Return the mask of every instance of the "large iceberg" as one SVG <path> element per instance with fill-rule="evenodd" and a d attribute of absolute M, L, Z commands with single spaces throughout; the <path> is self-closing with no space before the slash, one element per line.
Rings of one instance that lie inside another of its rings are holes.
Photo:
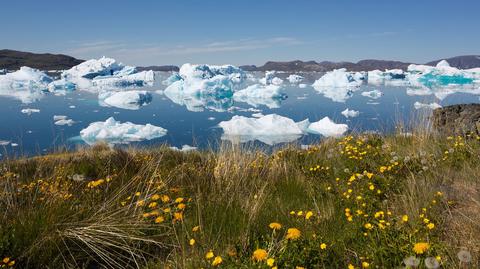
<path fill-rule="evenodd" d="M 304 77 L 296 74 L 292 74 L 288 76 L 287 79 L 291 84 L 297 84 L 303 81 Z"/>
<path fill-rule="evenodd" d="M 126 144 L 133 142 L 154 139 L 166 135 L 167 130 L 163 128 L 149 124 L 143 125 L 136 124 L 129 122 L 121 123 L 110 116 L 105 122 L 100 122 L 102 121 L 90 123 L 88 127 L 80 131 L 80 136 L 86 143 L 91 145 L 101 141 L 103 141 L 109 144 Z"/>
<path fill-rule="evenodd" d="M 122 91 L 118 92 L 110 91 L 107 91 L 99 93 L 98 98 L 101 106 L 109 106 L 114 107 L 131 110 L 138 110 L 142 106 L 149 104 L 152 100 L 152 94 L 146 91 Z"/>
<path fill-rule="evenodd" d="M 255 107 L 260 105 L 264 105 L 270 108 L 276 108 L 280 107 L 281 101 L 286 99 L 287 95 L 283 91 L 281 87 L 273 84 L 269 85 L 254 84 L 244 89 L 238 91 L 234 93 L 233 97 L 235 101 L 240 102 L 244 102 Z"/>
<path fill-rule="evenodd" d="M 124 69 L 125 67 L 122 63 L 118 63 L 115 59 L 103 57 L 99 59 L 94 59 L 88 60 L 77 65 L 66 71 L 62 72 L 62 77 L 67 78 L 81 78 L 92 79 L 98 76 L 112 76 Z M 128 69 L 131 70 L 131 68 Z"/>
<path fill-rule="evenodd" d="M 274 114 L 270 114 L 259 118 L 250 118 L 242 116 L 233 116 L 231 120 L 219 122 L 219 126 L 223 129 L 223 133 L 222 139 L 241 143 L 249 141 L 258 140 L 269 145 L 273 145 L 278 143 L 291 142 L 296 140 L 304 134 L 308 125 L 308 120 L 299 122 L 295 122 L 291 119 Z"/>
<path fill-rule="evenodd" d="M 407 77 L 413 86 L 420 84 L 430 87 L 436 86 L 455 85 L 463 85 L 475 83 L 480 79 L 480 70 L 478 69 L 463 70 L 450 66 L 446 60 L 441 60 L 434 68 L 433 66 L 421 65 L 412 64 L 408 66 L 409 73 Z"/>
<path fill-rule="evenodd" d="M 241 88 L 247 77 L 243 70 L 237 67 L 230 65 L 219 66 L 184 64 L 180 69 L 178 74 L 174 74 L 163 83 L 172 83 L 162 92 L 169 98 L 176 103 L 181 104 L 185 104 L 189 110 L 196 111 L 202 111 L 203 107 L 210 108 L 212 102 L 215 109 L 222 109 L 225 104 L 231 104 L 234 91 Z M 219 108 L 217 104 L 221 104 Z"/>
<path fill-rule="evenodd" d="M 348 125 L 344 124 L 337 124 L 334 122 L 328 117 L 324 117 L 324 118 L 316 122 L 311 123 L 309 126 L 307 131 L 311 133 L 318 134 L 319 134 L 325 137 L 338 137 L 342 135 L 347 131 L 348 131 Z"/>
<path fill-rule="evenodd" d="M 347 72 L 345 68 L 341 68 L 343 69 L 338 69 L 328 72 L 319 79 L 312 84 L 313 88 L 326 97 L 336 102 L 344 102 L 353 95 L 353 91 L 362 84 L 362 80 L 360 75 L 351 74 L 350 72 Z"/>
<path fill-rule="evenodd" d="M 379 70 L 368 71 L 367 76 L 367 80 L 369 84 L 373 84 L 375 85 L 385 83 L 396 85 L 396 84 L 400 85 L 402 84 L 397 82 L 397 81 L 401 81 L 405 79 L 406 78 L 406 74 L 403 70 L 399 69 L 392 69 L 388 70 L 388 69 L 383 72 Z"/>
<path fill-rule="evenodd" d="M 5 89 L 29 89 L 48 90 L 48 84 L 54 80 L 52 78 L 40 70 L 24 66 L 17 71 L 3 75 L 0 75 L 0 88 Z"/>

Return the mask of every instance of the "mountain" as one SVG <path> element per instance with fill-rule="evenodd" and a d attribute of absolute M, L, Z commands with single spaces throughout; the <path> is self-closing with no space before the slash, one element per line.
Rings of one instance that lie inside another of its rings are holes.
<path fill-rule="evenodd" d="M 162 66 L 153 66 L 141 67 L 137 67 L 137 70 L 140 71 L 149 70 L 156 71 L 173 72 L 177 72 L 179 71 L 179 67 L 178 66 L 170 65 L 166 65 Z"/>
<path fill-rule="evenodd" d="M 458 56 L 445 59 L 451 65 L 449 66 L 456 67 L 462 69 L 468 69 L 473 68 L 480 67 L 480 55 L 466 55 L 464 56 Z M 441 60 L 438 60 L 427 63 L 427 65 L 435 65 L 440 61 L 444 59 L 439 59 Z"/>
<path fill-rule="evenodd" d="M 65 55 L 59 54 L 51 54 L 47 53 L 43 54 L 39 54 L 5 49 L 0 51 L 0 69 L 16 70 L 23 66 L 27 66 L 43 70 L 61 70 L 68 69 L 83 62 L 84 60 L 77 59 L 73 57 Z"/>

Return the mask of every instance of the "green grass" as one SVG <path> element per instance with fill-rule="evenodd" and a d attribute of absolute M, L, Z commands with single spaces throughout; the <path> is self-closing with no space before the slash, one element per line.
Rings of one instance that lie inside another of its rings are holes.
<path fill-rule="evenodd" d="M 478 137 L 436 137 L 424 134 L 406 137 L 398 136 L 355 135 L 339 139 L 329 139 L 305 151 L 291 145 L 273 153 L 226 145 L 219 150 L 183 153 L 165 148 L 114 150 L 104 146 L 37 157 L 2 161 L 0 176 L 0 208 L 3 213 L 0 219 L 0 256 L 11 259 L 6 263 L 0 262 L 0 266 L 23 268 L 269 268 L 350 268 L 395 268 L 403 265 L 404 258 L 414 256 L 421 260 L 419 268 L 425 268 L 424 259 L 437 256 L 442 268 L 479 268 L 478 255 L 480 248 L 480 143 Z M 459 250 L 467 250 L 474 256 L 468 264 L 456 258 Z M 269 260 L 256 261 L 252 254 L 258 249 L 267 250 Z M 301 233 L 298 239 L 285 239 L 288 228 L 297 228 Z M 429 243 L 425 253 L 416 253 L 413 248 L 419 242 Z M 282 229 L 273 231 L 268 225 L 273 222 L 281 223 Z M 212 266 L 215 257 L 223 262 Z M 214 258 L 205 258 L 211 250 Z"/>

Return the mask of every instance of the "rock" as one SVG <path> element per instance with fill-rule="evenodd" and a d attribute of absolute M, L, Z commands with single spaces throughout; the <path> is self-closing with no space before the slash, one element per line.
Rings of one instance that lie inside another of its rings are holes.
<path fill-rule="evenodd" d="M 432 121 L 434 129 L 443 135 L 463 135 L 471 133 L 473 134 L 480 135 L 480 104 L 459 104 L 436 109 L 433 112 Z"/>

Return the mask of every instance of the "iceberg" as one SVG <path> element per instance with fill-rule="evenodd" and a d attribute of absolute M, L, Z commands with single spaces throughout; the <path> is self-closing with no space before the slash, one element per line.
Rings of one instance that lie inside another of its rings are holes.
<path fill-rule="evenodd" d="M 81 78 L 92 79 L 98 76 L 112 76 L 120 71 L 126 67 L 122 64 L 115 61 L 117 60 L 110 58 L 102 57 L 99 59 L 94 59 L 88 60 L 61 73 L 62 78 Z M 131 70 L 130 66 L 127 70 Z"/>
<path fill-rule="evenodd" d="M 308 120 L 300 122 L 295 122 L 291 119 L 274 114 L 270 114 L 257 118 L 251 118 L 235 115 L 228 121 L 223 121 L 218 124 L 223 130 L 222 139 L 240 143 L 257 140 L 269 145 L 273 145 L 278 143 L 291 142 L 296 140 L 302 136 L 305 133 L 308 122 Z"/>
<path fill-rule="evenodd" d="M 347 108 L 345 110 L 340 113 L 347 118 L 352 117 L 356 117 L 358 116 L 360 112 L 359 111 L 351 110 Z"/>
<path fill-rule="evenodd" d="M 412 64 L 408 66 L 409 73 L 407 77 L 412 84 L 412 85 L 416 85 L 419 83 L 428 87 L 436 86 L 455 85 L 464 85 L 476 83 L 476 82 L 480 77 L 480 70 L 474 69 L 467 70 L 463 70 L 450 66 L 446 60 L 441 60 L 434 68 L 433 66 L 421 65 Z"/>
<path fill-rule="evenodd" d="M 104 141 L 109 144 L 126 144 L 139 141 L 148 140 L 164 136 L 167 132 L 167 130 L 163 128 L 149 124 L 143 125 L 136 124 L 129 122 L 121 123 L 116 121 L 112 116 L 102 123 L 102 121 L 90 123 L 88 127 L 80 131 L 80 136 L 87 144 L 92 145 L 99 141 Z"/>
<path fill-rule="evenodd" d="M 433 102 L 434 103 L 427 104 L 421 103 L 417 101 L 417 102 L 414 103 L 414 108 L 418 110 L 419 109 L 435 109 L 443 107 L 437 103 Z"/>
<path fill-rule="evenodd" d="M 338 88 L 354 88 L 360 86 L 362 83 L 359 76 L 352 75 L 351 73 L 347 72 L 345 68 L 341 68 L 343 69 L 338 69 L 328 72 L 319 79 L 314 82 L 312 86 L 316 89 L 321 88 L 327 87 Z"/>
<path fill-rule="evenodd" d="M 304 77 L 296 74 L 292 74 L 288 76 L 287 79 L 291 84 L 297 84 L 303 81 Z"/>
<path fill-rule="evenodd" d="M 361 93 L 362 96 L 368 97 L 372 99 L 376 99 L 380 98 L 383 94 L 381 91 L 377 90 L 373 90 L 371 91 L 366 91 Z"/>
<path fill-rule="evenodd" d="M 37 69 L 32 68 L 24 66 L 17 71 L 3 75 L 0 75 L 0 88 L 5 89 L 27 89 L 48 90 L 48 84 L 54 80 L 45 73 Z"/>
<path fill-rule="evenodd" d="M 155 79 L 155 75 L 153 71 L 149 70 L 150 71 L 144 71 L 136 73 L 126 74 L 121 73 L 111 76 L 103 76 L 95 77 L 92 81 L 92 85 L 96 87 L 104 88 L 108 87 L 113 88 L 136 87 L 153 86 Z"/>
<path fill-rule="evenodd" d="M 238 102 L 244 102 L 255 107 L 260 105 L 264 105 L 270 108 L 279 108 L 281 101 L 286 99 L 287 95 L 283 91 L 281 87 L 276 85 L 268 85 L 254 84 L 242 90 L 235 92 L 233 96 L 234 100 Z"/>
<path fill-rule="evenodd" d="M 266 71 L 265 73 L 265 77 L 260 79 L 259 82 L 265 85 L 271 85 L 271 84 L 279 86 L 279 85 L 283 84 L 283 80 L 275 76 L 276 72 L 277 71 Z"/>
<path fill-rule="evenodd" d="M 324 118 L 316 122 L 311 123 L 308 128 L 307 131 L 310 133 L 319 134 L 325 137 L 338 137 L 342 135 L 347 131 L 348 131 L 348 125 L 344 124 L 337 124 L 332 121 L 329 117 L 324 117 Z"/>
<path fill-rule="evenodd" d="M 71 126 L 76 123 L 76 122 L 71 119 L 68 119 L 68 117 L 64 115 L 55 115 L 53 116 L 54 124 L 57 125 L 61 126 L 66 125 Z"/>
<path fill-rule="evenodd" d="M 114 107 L 131 110 L 138 110 L 142 106 L 148 105 L 152 100 L 152 96 L 150 92 L 144 91 L 122 91 L 118 92 L 107 91 L 99 93 L 98 98 L 101 106 L 109 106 Z"/>
<path fill-rule="evenodd" d="M 39 113 L 40 111 L 40 109 L 26 108 L 24 109 L 22 109 L 21 112 L 22 113 L 29 115 L 31 115 L 33 113 Z"/>
<path fill-rule="evenodd" d="M 245 73 L 240 68 L 230 65 L 217 66 L 184 64 L 180 69 L 178 75 L 172 75 L 166 82 L 173 82 L 162 92 L 175 103 L 187 106 L 187 109 L 194 111 L 201 111 L 205 108 L 222 111 L 232 105 L 233 92 L 243 85 L 247 77 Z"/>
<path fill-rule="evenodd" d="M 322 94 L 333 101 L 338 102 L 344 102 L 353 95 L 353 92 L 362 84 L 362 80 L 356 80 L 354 76 L 343 68 L 344 69 L 338 69 L 328 72 L 319 79 L 314 82 L 312 86 L 318 92 Z"/>

